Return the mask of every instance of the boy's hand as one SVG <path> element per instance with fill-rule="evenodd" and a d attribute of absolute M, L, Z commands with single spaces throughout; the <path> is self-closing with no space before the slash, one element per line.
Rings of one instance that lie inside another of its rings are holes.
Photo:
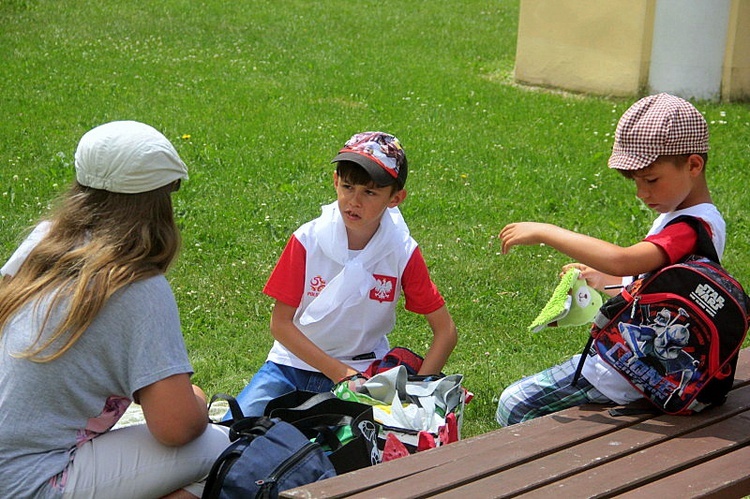
<path fill-rule="evenodd" d="M 518 245 L 528 245 L 539 244 L 543 242 L 542 234 L 551 227 L 549 224 L 533 222 L 520 222 L 506 225 L 501 231 L 498 237 L 502 240 L 502 253 L 507 254 L 511 247 Z"/>
<path fill-rule="evenodd" d="M 608 275 L 586 265 L 579 263 L 571 263 L 563 266 L 560 275 L 561 278 L 566 272 L 572 268 L 577 268 L 580 272 L 580 276 L 586 280 L 587 285 L 601 292 L 607 292 L 607 294 L 611 294 L 606 291 L 604 286 L 622 282 L 621 278 Z"/>
<path fill-rule="evenodd" d="M 339 383 L 346 381 L 348 389 L 354 392 L 358 392 L 368 379 L 364 374 L 357 372 L 354 374 L 349 376 L 341 379 Z"/>
<path fill-rule="evenodd" d="M 359 392 L 359 389 L 364 385 L 367 380 L 367 378 L 361 375 L 348 381 L 348 387 L 351 391 L 355 392 Z"/>

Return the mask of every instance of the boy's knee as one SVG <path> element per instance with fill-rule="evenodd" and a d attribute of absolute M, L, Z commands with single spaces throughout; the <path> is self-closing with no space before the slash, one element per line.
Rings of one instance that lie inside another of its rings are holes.
<path fill-rule="evenodd" d="M 517 412 L 518 402 L 517 398 L 513 396 L 514 392 L 508 387 L 500 395 L 495 417 L 499 425 L 504 426 L 509 426 L 513 424 L 516 424 L 522 421 L 518 416 Z"/>

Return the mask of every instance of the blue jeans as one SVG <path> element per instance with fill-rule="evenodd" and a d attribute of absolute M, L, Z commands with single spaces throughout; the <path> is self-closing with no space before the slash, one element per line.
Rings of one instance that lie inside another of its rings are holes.
<path fill-rule="evenodd" d="M 236 398 L 245 416 L 250 417 L 263 416 L 266 405 L 269 401 L 292 391 L 299 390 L 319 393 L 330 391 L 333 387 L 334 383 L 320 372 L 303 370 L 266 361 L 246 386 Z M 232 419 L 229 412 L 224 416 L 224 420 Z"/>

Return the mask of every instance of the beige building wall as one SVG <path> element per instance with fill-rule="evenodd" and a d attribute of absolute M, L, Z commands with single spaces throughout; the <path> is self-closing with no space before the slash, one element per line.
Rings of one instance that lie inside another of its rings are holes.
<path fill-rule="evenodd" d="M 750 0 L 732 0 L 732 5 L 730 15 L 726 54 L 724 62 L 724 69 L 722 77 L 722 100 L 729 101 L 736 101 L 741 100 L 750 101 Z"/>
<path fill-rule="evenodd" d="M 515 70 L 515 79 L 520 83 L 602 95 L 635 96 L 651 90 L 666 91 L 670 89 L 650 88 L 661 83 L 659 79 L 653 82 L 648 79 L 655 37 L 659 43 L 659 36 L 672 36 L 668 33 L 654 33 L 655 15 L 658 0 L 521 0 Z M 731 4 L 721 79 L 721 100 L 750 100 L 750 0 L 729 0 Z"/>
<path fill-rule="evenodd" d="M 515 79 L 522 83 L 590 93 L 624 96 L 636 94 L 646 86 L 652 35 L 655 0 L 521 0 L 516 58 Z"/>

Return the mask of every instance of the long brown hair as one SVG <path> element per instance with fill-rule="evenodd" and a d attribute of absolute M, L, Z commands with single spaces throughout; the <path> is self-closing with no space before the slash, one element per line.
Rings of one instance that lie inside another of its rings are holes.
<path fill-rule="evenodd" d="M 137 194 L 121 194 L 87 187 L 75 182 L 48 219 L 50 223 L 49 231 L 31 252 L 14 277 L 5 280 L 0 286 L 0 334 L 9 321 L 23 306 L 48 295 L 51 300 L 46 316 L 33 344 L 18 356 L 37 362 L 48 362 L 61 356 L 80 338 L 113 293 L 130 283 L 165 272 L 176 257 L 180 244 L 179 230 L 175 224 L 170 194 L 179 186 L 179 181 L 155 190 Z M 64 317 L 51 334 L 43 339 L 42 334 L 52 311 L 61 306 L 67 307 Z"/>

